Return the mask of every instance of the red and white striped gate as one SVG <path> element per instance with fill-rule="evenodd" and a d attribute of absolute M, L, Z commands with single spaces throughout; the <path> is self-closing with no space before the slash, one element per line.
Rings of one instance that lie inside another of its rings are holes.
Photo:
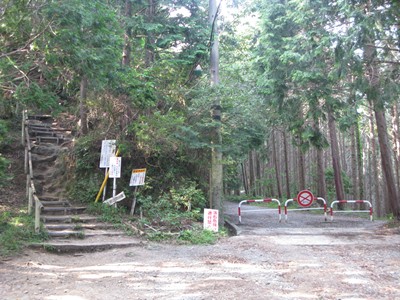
<path fill-rule="evenodd" d="M 258 210 L 245 210 L 242 212 L 263 212 L 267 210 L 277 210 L 278 212 L 279 222 L 281 222 L 281 204 L 279 200 L 270 198 L 265 198 L 267 199 L 248 200 L 244 200 L 239 203 L 238 209 L 238 213 L 239 223 L 241 223 L 241 213 L 242 213 L 241 209 L 241 205 L 244 203 L 248 203 L 248 204 L 252 203 L 259 202 L 269 203 L 274 202 L 278 203 L 278 208 L 256 209 Z"/>
<path fill-rule="evenodd" d="M 333 218 L 333 213 L 361 213 L 368 212 L 370 216 L 370 219 L 372 222 L 373 218 L 373 210 L 372 205 L 369 201 L 365 200 L 336 200 L 331 203 L 330 211 L 331 219 L 332 222 Z M 334 211 L 332 207 L 336 204 L 344 204 L 346 203 L 364 203 L 369 205 L 369 210 L 338 210 Z"/>

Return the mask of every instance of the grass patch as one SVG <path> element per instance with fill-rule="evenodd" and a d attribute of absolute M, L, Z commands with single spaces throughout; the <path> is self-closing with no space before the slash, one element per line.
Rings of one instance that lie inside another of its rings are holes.
<path fill-rule="evenodd" d="M 12 256 L 17 254 L 21 252 L 24 248 L 30 244 L 42 242 L 48 239 L 48 237 L 46 233 L 42 231 L 37 234 L 34 229 L 34 220 L 33 216 L 27 214 L 26 211 L 21 211 L 17 213 L 11 212 L 0 212 L 0 256 L 3 257 Z"/>

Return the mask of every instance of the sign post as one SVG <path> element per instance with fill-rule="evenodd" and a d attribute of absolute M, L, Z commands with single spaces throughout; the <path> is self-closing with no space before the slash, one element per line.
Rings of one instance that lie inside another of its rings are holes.
<path fill-rule="evenodd" d="M 129 186 L 130 185 L 135 187 L 133 201 L 132 199 L 132 204 L 131 208 L 130 215 L 133 215 L 134 213 L 135 208 L 136 204 L 136 199 L 138 186 L 144 185 L 145 181 L 146 170 L 145 168 L 143 169 L 134 169 L 133 168 Z"/>
<path fill-rule="evenodd" d="M 104 168 L 105 170 L 105 178 L 107 178 L 107 175 L 110 164 L 110 157 L 115 156 L 116 152 L 116 140 L 103 140 L 102 142 L 100 160 L 100 168 Z M 104 185 L 103 194 L 102 200 L 105 201 L 106 191 L 106 185 Z"/>
<path fill-rule="evenodd" d="M 299 205 L 303 207 L 307 207 L 311 206 L 314 200 L 314 196 L 311 191 L 307 190 L 303 190 L 299 192 L 297 196 L 297 201 Z"/>
<path fill-rule="evenodd" d="M 112 178 L 113 178 L 113 197 L 117 196 L 116 195 L 116 187 L 117 189 L 116 183 L 116 179 L 121 177 L 121 157 L 117 157 L 115 156 L 110 158 L 110 162 L 109 177 Z"/>

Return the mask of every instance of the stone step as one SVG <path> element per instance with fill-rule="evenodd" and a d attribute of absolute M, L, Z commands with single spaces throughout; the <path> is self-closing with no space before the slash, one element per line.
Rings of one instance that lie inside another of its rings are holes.
<path fill-rule="evenodd" d="M 42 200 L 43 198 L 41 200 L 42 205 L 45 207 L 54 206 L 65 207 L 69 207 L 70 205 L 70 203 L 68 201 L 64 200 Z"/>
<path fill-rule="evenodd" d="M 41 215 L 41 218 L 44 223 L 52 223 L 56 222 L 67 223 L 81 223 L 96 222 L 98 217 L 86 215 Z"/>
<path fill-rule="evenodd" d="M 52 128 L 50 124 L 28 124 L 28 127 L 29 131 L 37 131 L 35 130 L 42 131 L 48 131 L 52 130 Z"/>
<path fill-rule="evenodd" d="M 47 121 L 51 121 L 53 119 L 51 115 L 28 115 L 28 120 L 32 120 Z"/>
<path fill-rule="evenodd" d="M 72 230 L 76 230 L 80 231 L 84 229 L 91 230 L 113 229 L 116 227 L 112 224 L 109 224 L 97 222 L 98 223 L 70 223 L 50 224 L 46 224 L 45 226 L 48 231 L 53 231 Z"/>
<path fill-rule="evenodd" d="M 71 237 L 79 238 L 83 238 L 97 236 L 119 236 L 124 235 L 124 233 L 120 231 L 102 230 L 98 230 L 88 231 L 80 229 L 76 230 L 72 229 L 68 229 L 64 230 L 50 230 L 47 232 L 50 237 L 55 238 L 73 238 Z"/>
<path fill-rule="evenodd" d="M 61 253 L 78 253 L 87 252 L 102 251 L 111 249 L 131 247 L 142 247 L 146 245 L 146 242 L 134 237 L 110 236 L 106 239 L 100 236 L 95 237 L 86 237 L 83 239 L 63 239 L 59 238 L 55 239 L 42 243 L 37 243 L 29 245 L 33 248 L 41 248 L 46 250 L 50 252 Z"/>
<path fill-rule="evenodd" d="M 37 143 L 46 142 L 55 143 L 59 144 L 59 143 L 64 141 L 64 137 L 62 136 L 55 136 L 57 137 L 49 136 L 38 136 L 36 137 L 36 141 Z"/>
<path fill-rule="evenodd" d="M 62 207 L 57 206 L 53 207 L 49 206 L 50 207 L 43 207 L 42 210 L 42 214 L 45 215 L 68 215 L 72 214 L 75 215 L 81 213 L 83 213 L 86 209 L 86 207 L 66 207 L 62 206 Z"/>
<path fill-rule="evenodd" d="M 49 131 L 39 130 L 32 130 L 31 132 L 30 130 L 30 135 L 33 136 L 39 137 L 37 136 L 44 137 L 57 137 L 57 133 L 53 131 L 47 130 Z"/>

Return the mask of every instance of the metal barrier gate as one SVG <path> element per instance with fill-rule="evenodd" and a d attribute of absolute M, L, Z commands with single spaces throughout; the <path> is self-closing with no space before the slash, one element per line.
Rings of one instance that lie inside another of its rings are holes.
<path fill-rule="evenodd" d="M 290 209 L 291 211 L 312 210 L 324 210 L 324 213 L 325 221 L 327 221 L 327 204 L 325 199 L 321 197 L 315 197 L 310 190 L 303 190 L 298 193 L 297 197 L 292 199 L 288 199 L 285 203 L 284 209 L 285 211 L 285 222 L 287 221 L 288 217 L 288 211 L 289 209 L 287 207 L 290 202 L 296 201 L 302 208 L 298 208 Z M 313 208 L 309 207 L 315 202 L 319 200 L 323 202 L 323 207 L 317 207 Z"/>
<path fill-rule="evenodd" d="M 251 203 L 260 202 L 269 203 L 274 202 L 278 203 L 278 207 L 277 209 L 273 208 L 269 208 L 260 210 L 246 210 L 243 212 L 262 212 L 266 210 L 278 210 L 279 220 L 280 223 L 281 221 L 281 204 L 279 200 L 270 198 L 265 198 L 267 199 L 248 200 L 244 200 L 239 203 L 238 209 L 238 213 L 239 223 L 241 223 L 241 205 L 244 203 Z"/>
<path fill-rule="evenodd" d="M 330 212 L 331 218 L 331 222 L 333 219 L 333 213 L 360 213 L 369 212 L 371 222 L 372 220 L 373 222 L 373 210 L 372 205 L 369 201 L 365 200 L 336 200 L 331 203 Z M 369 205 L 369 210 L 346 210 L 348 211 L 342 210 L 338 210 L 334 211 L 332 207 L 336 204 L 344 204 L 346 203 L 364 203 Z"/>

